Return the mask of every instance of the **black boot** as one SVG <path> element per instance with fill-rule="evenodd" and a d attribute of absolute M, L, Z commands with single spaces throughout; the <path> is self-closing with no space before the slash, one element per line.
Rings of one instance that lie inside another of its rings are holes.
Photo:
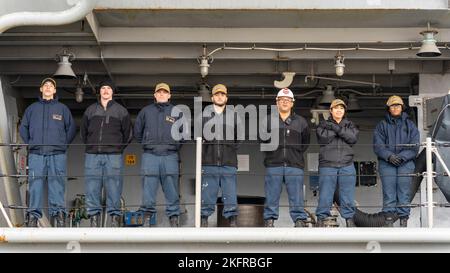
<path fill-rule="evenodd" d="M 229 227 L 237 227 L 237 216 L 231 216 L 228 218 L 229 222 Z"/>
<path fill-rule="evenodd" d="M 407 227 L 408 217 L 403 217 L 401 218 L 400 219 L 400 227 L 405 227 L 405 228 Z"/>
<path fill-rule="evenodd" d="M 31 214 L 27 214 L 27 218 L 26 225 L 28 227 L 37 227 L 38 225 L 38 218 L 34 216 Z"/>
<path fill-rule="evenodd" d="M 346 224 L 348 228 L 355 227 L 356 227 L 355 223 L 353 219 L 354 218 L 349 218 L 347 219 L 346 220 Z"/>
<path fill-rule="evenodd" d="M 90 218 L 90 226 L 93 227 L 100 227 L 100 214 L 94 214 L 96 215 L 91 215 Z"/>
<path fill-rule="evenodd" d="M 306 220 L 298 219 L 295 221 L 295 223 L 294 227 L 307 227 L 307 223 Z"/>
<path fill-rule="evenodd" d="M 268 219 L 264 220 L 264 225 L 265 227 L 269 227 L 273 228 L 274 226 L 274 219 Z"/>
<path fill-rule="evenodd" d="M 172 215 L 174 216 L 170 216 L 169 220 L 171 228 L 172 227 L 179 227 L 179 217 L 176 215 Z"/>
<path fill-rule="evenodd" d="M 56 227 L 66 227 L 65 219 L 66 221 L 65 213 L 61 211 L 60 211 L 56 214 L 58 215 L 53 216 L 53 226 Z"/>
<path fill-rule="evenodd" d="M 208 227 L 208 217 L 206 216 L 202 216 L 201 219 L 201 227 Z"/>
<path fill-rule="evenodd" d="M 116 227 L 121 227 L 121 221 L 122 217 L 119 215 L 112 215 L 111 218 L 111 227 L 113 227 L 118 228 Z"/>

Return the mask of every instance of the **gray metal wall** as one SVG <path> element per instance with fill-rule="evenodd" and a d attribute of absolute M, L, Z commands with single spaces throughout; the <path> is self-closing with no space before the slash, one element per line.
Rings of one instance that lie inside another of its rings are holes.
<path fill-rule="evenodd" d="M 240 148 L 238 154 L 248 154 L 250 158 L 250 172 L 238 172 L 238 195 L 260 196 L 264 196 L 264 178 L 263 153 L 259 151 L 259 146 L 254 144 L 247 145 L 243 144 Z M 194 191 L 195 165 L 195 145 L 188 143 L 183 146 L 180 153 L 181 165 L 180 174 L 181 172 L 180 185 L 182 202 L 186 204 L 185 208 L 187 212 L 182 218 L 183 225 L 190 226 L 194 225 L 194 205 L 195 200 Z M 136 154 L 138 159 L 135 166 L 125 166 L 124 190 L 123 195 L 126 206 L 134 206 L 129 208 L 131 210 L 136 210 L 141 201 L 141 183 L 139 175 L 140 165 L 141 147 L 137 143 L 133 143 L 125 149 L 125 154 Z M 84 158 L 83 147 L 77 145 L 71 147 L 68 152 L 68 158 L 69 162 L 68 173 L 69 177 L 77 178 L 74 180 L 69 180 L 67 188 L 67 195 L 68 205 L 71 205 L 71 200 L 75 199 L 76 194 L 84 192 L 84 181 L 83 177 L 84 167 Z M 376 157 L 373 153 L 371 144 L 372 142 L 372 130 L 365 130 L 360 133 L 358 145 L 355 148 L 355 161 L 376 161 Z M 367 204 L 373 206 L 381 204 L 381 194 L 378 187 L 358 187 L 356 199 L 362 204 Z M 282 196 L 280 203 L 280 217 L 277 226 L 291 226 L 292 222 L 289 216 L 288 209 L 288 201 L 285 189 L 283 189 Z M 313 192 L 309 188 L 309 179 L 305 176 L 306 198 L 306 204 L 311 212 L 314 212 L 316 205 L 318 196 L 313 196 Z M 158 201 L 162 205 L 158 207 L 158 226 L 168 226 L 168 222 L 164 214 L 164 198 L 161 188 L 158 194 Z M 311 146 L 306 153 L 317 153 L 318 149 L 314 130 L 311 135 Z M 364 127 L 374 126 L 379 119 L 356 121 L 354 122 L 359 123 L 364 122 Z M 214 227 L 217 215 L 215 214 L 210 217 L 210 224 Z M 80 139 L 78 136 L 73 143 L 81 143 Z M 372 211 L 379 211 L 373 207 Z"/>

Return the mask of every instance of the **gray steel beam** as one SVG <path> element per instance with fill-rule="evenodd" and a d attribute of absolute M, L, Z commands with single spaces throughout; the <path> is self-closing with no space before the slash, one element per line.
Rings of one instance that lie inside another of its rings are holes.
<path fill-rule="evenodd" d="M 163 42 L 172 43 L 188 42 L 193 43 L 275 43 L 298 44 L 333 43 L 347 44 L 370 43 L 376 44 L 391 43 L 403 43 L 407 46 L 411 43 L 416 43 L 416 46 L 422 39 L 420 33 L 425 28 L 311 28 L 209 28 L 205 27 L 203 28 L 143 27 L 136 28 L 124 27 L 105 27 L 100 29 L 100 43 L 159 43 Z M 438 41 L 446 42 L 450 41 L 450 29 L 440 29 L 437 37 Z"/>
<path fill-rule="evenodd" d="M 99 32 L 100 28 L 99 23 L 93 11 L 86 16 L 86 19 L 92 31 L 95 36 L 97 41 L 98 41 L 99 36 Z"/>
<path fill-rule="evenodd" d="M 173 10 L 193 9 L 210 10 L 222 9 L 253 10 L 282 9 L 294 10 L 297 9 L 339 10 L 356 9 L 396 9 L 448 9 L 448 1 L 444 0 L 410 0 L 406 1 L 402 0 L 370 0 L 366 1 L 356 0 L 337 1 L 337 2 L 327 0 L 301 1 L 279 0 L 280 1 L 264 0 L 214 1 L 206 0 L 180 0 L 176 1 L 166 0 L 155 1 L 135 0 L 120 1 L 100 0 L 97 3 L 97 10 L 114 9 L 151 9 L 162 10 L 166 9 Z"/>
<path fill-rule="evenodd" d="M 99 51 L 97 47 L 73 45 L 69 43 L 68 46 L 66 42 L 65 46 L 45 45 L 4 46 L 1 46 L 0 53 L 0 61 L 6 60 L 17 61 L 27 61 L 48 60 L 55 61 L 56 54 L 62 52 L 64 47 L 75 55 L 75 60 L 100 60 L 100 55 Z"/>
<path fill-rule="evenodd" d="M 229 60 L 221 59 L 212 63 L 209 71 L 209 75 L 252 75 L 257 74 L 278 75 L 285 71 L 292 71 L 301 74 L 334 74 L 335 70 L 333 60 L 305 61 L 298 60 L 286 62 L 279 62 L 271 60 Z M 138 60 L 108 60 L 108 66 L 111 73 L 115 75 L 154 75 L 159 74 L 163 75 L 186 74 L 196 74 L 200 75 L 198 64 L 196 60 L 156 60 L 152 61 Z M 0 74 L 11 75 L 49 75 L 54 73 L 57 67 L 56 61 L 47 61 L 35 60 L 31 62 L 25 61 L 0 61 Z M 395 70 L 392 73 L 399 74 L 424 73 L 445 73 L 449 68 L 449 62 L 444 62 L 438 61 L 397 61 Z M 374 60 L 353 60 L 346 60 L 345 74 L 389 74 L 388 65 L 388 61 Z M 72 66 L 76 74 L 81 75 L 85 72 L 89 74 L 105 74 L 105 69 L 100 61 L 75 61 Z"/>
<path fill-rule="evenodd" d="M 102 45 L 103 57 L 107 60 L 152 60 L 195 59 L 202 54 L 202 45 L 198 43 L 194 44 L 190 43 L 174 44 L 147 43 L 145 44 L 110 44 Z M 74 45 L 71 42 L 59 45 L 54 45 L 51 41 L 49 45 L 42 41 L 43 45 L 36 45 L 33 41 L 0 41 L 1 48 L 0 53 L 0 60 L 54 60 L 56 52 L 61 52 L 63 46 L 75 54 L 77 60 L 100 60 L 100 52 L 97 46 L 80 45 L 76 41 Z M 241 50 L 221 50 L 213 55 L 215 60 L 225 59 L 276 60 L 332 60 L 337 52 L 333 51 L 312 51 L 312 50 L 289 52 L 281 52 L 254 50 L 243 51 Z M 416 50 L 394 51 L 369 51 L 359 50 L 341 52 L 347 60 L 385 60 L 389 59 L 396 60 L 437 60 L 450 59 L 450 50 L 441 50 L 443 55 L 439 57 L 430 59 L 415 56 Z M 285 48 L 302 47 L 305 45 L 300 45 L 286 46 L 261 44 L 260 47 L 268 47 Z M 220 47 L 223 45 L 217 44 L 208 44 L 208 52 Z M 334 48 L 347 47 L 340 45 L 331 45 L 321 45 L 321 47 Z M 254 44 L 240 44 L 231 46 L 244 47 L 250 47 Z M 383 45 L 376 48 L 386 48 L 389 46 Z M 11 43 L 9 46 L 4 43 Z M 98 45 L 95 41 L 93 45 Z M 22 45 L 15 44 L 18 42 Z"/>

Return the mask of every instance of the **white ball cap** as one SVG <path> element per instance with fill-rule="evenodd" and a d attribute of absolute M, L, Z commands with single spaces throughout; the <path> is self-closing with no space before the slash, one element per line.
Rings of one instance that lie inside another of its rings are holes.
<path fill-rule="evenodd" d="M 276 98 L 278 99 L 280 97 L 288 97 L 293 99 L 294 101 L 294 96 L 292 91 L 291 90 L 287 88 L 282 88 L 284 89 L 281 89 L 278 93 Z"/>

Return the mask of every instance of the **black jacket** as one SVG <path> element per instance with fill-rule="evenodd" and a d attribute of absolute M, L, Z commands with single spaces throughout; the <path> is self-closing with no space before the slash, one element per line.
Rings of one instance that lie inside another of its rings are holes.
<path fill-rule="evenodd" d="M 356 143 L 359 131 L 351 121 L 345 118 L 338 124 L 337 124 L 331 116 L 329 119 L 320 123 L 316 132 L 319 145 L 320 143 L 319 163 L 319 167 L 344 167 L 352 164 L 354 154 L 352 146 Z"/>
<path fill-rule="evenodd" d="M 206 128 L 214 122 L 221 125 L 223 130 L 223 135 L 220 135 L 219 130 L 213 130 L 215 133 L 212 138 L 208 137 L 204 135 L 202 149 L 202 165 L 215 166 L 228 166 L 237 167 L 237 151 L 239 142 L 237 139 L 237 128 L 242 125 L 235 112 L 229 112 L 226 108 L 222 114 L 218 114 L 213 111 L 212 117 L 202 117 L 203 127 L 206 123 Z M 227 113 L 233 115 L 233 120 L 234 124 L 228 124 L 226 118 Z M 233 140 L 226 140 L 227 131 L 233 134 Z M 214 107 L 210 105 L 206 107 Z"/>
<path fill-rule="evenodd" d="M 87 108 L 84 114 L 80 132 L 83 143 L 87 144 L 85 152 L 91 154 L 120 154 L 132 140 L 132 130 L 130 117 L 128 112 L 124 107 L 112 100 L 108 102 L 106 110 L 103 107 L 99 102 L 93 104 Z M 104 145 L 88 145 L 90 144 L 106 144 Z"/>
<path fill-rule="evenodd" d="M 134 135 L 138 142 L 143 143 L 145 152 L 157 155 L 165 155 L 177 153 L 181 146 L 181 142 L 173 139 L 172 134 L 172 127 L 181 116 L 172 116 L 173 105 L 169 103 L 154 103 L 147 106 L 142 109 L 137 116 L 134 128 Z"/>
<path fill-rule="evenodd" d="M 280 117 L 278 120 L 279 122 L 276 126 L 278 127 L 271 126 L 272 130 L 278 128 L 279 134 L 279 144 L 276 150 L 265 152 L 265 158 L 264 163 L 265 167 L 278 167 L 282 166 L 291 167 L 304 168 L 304 161 L 303 154 L 307 149 L 310 142 L 310 132 L 307 121 L 302 117 L 294 113 L 292 113 L 284 122 Z"/>

